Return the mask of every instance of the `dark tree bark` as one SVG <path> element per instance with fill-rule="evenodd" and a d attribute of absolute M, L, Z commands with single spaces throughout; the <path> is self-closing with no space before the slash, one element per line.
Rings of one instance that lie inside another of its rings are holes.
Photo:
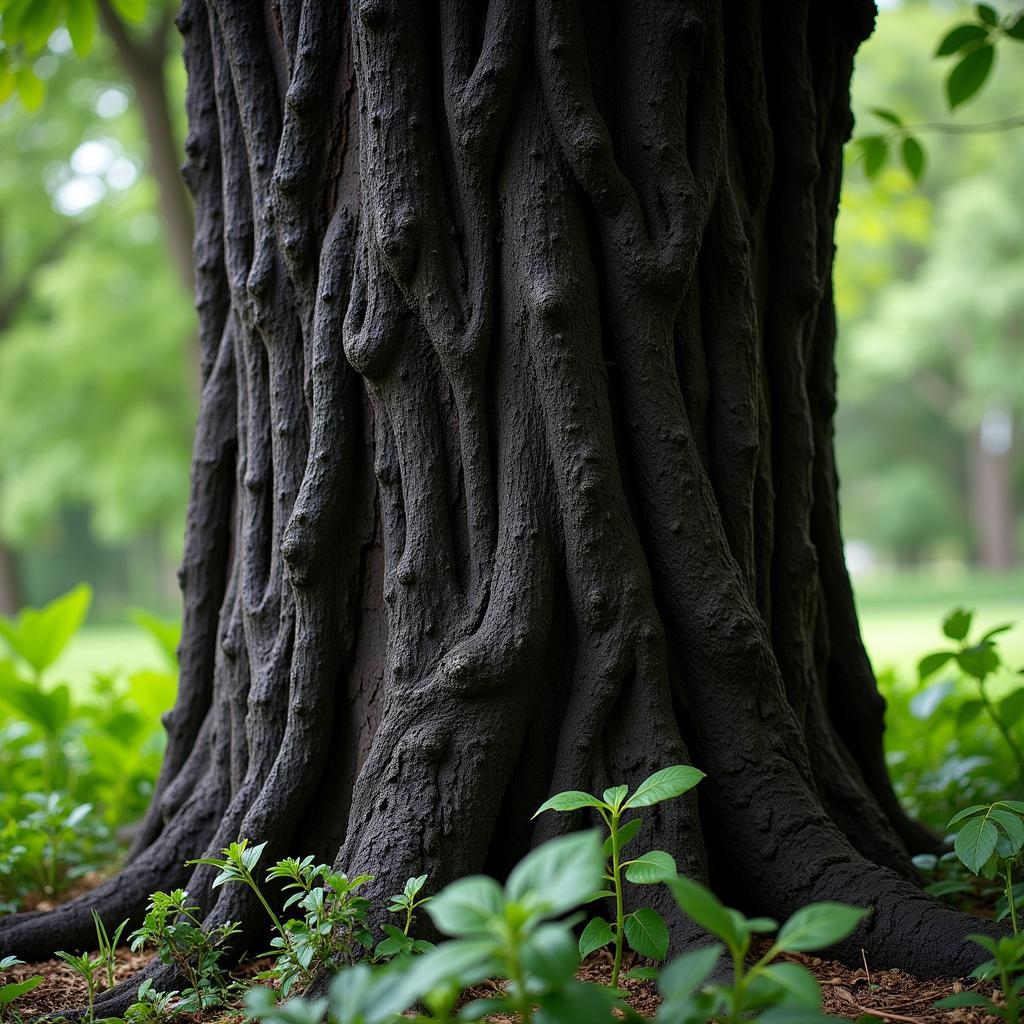
<path fill-rule="evenodd" d="M 241 836 L 268 841 L 267 858 L 310 852 L 377 875 L 378 894 L 425 870 L 434 888 L 470 871 L 503 872 L 533 844 L 573 822 L 529 814 L 552 791 L 637 781 L 663 765 L 690 760 L 708 773 L 697 794 L 649 815 L 648 838 L 737 904 L 782 918 L 809 900 L 830 898 L 875 908 L 872 918 L 840 952 L 925 974 L 963 974 L 978 958 L 963 936 L 990 926 L 942 906 L 918 890 L 909 854 L 935 843 L 899 809 L 882 758 L 883 704 L 863 648 L 842 552 L 832 434 L 835 394 L 832 256 L 853 51 L 872 26 L 872 7 L 862 0 L 766 3 L 443 0 L 440 5 L 360 0 L 348 14 L 328 0 L 266 4 L 187 0 L 180 19 L 189 71 L 188 175 L 197 210 L 196 270 L 205 376 L 181 580 L 185 599 L 181 686 L 156 797 L 126 869 L 94 893 L 46 915 L 0 922 L 0 948 L 30 956 L 90 940 L 92 906 L 111 921 L 138 915 L 151 889 L 185 883 L 213 920 L 242 919 L 256 942 L 259 915 L 239 886 L 211 890 L 210 870 L 185 871 L 182 861 Z M 671 919 L 677 948 L 702 939 L 677 913 Z"/>

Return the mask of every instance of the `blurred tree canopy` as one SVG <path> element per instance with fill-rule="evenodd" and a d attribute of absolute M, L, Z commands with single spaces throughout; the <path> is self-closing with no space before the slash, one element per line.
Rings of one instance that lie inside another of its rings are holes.
<path fill-rule="evenodd" d="M 101 1 L 94 13 L 108 15 L 87 57 L 74 52 L 70 32 L 57 26 L 45 39 L 29 69 L 40 90 L 24 86 L 26 67 L 14 71 L 15 93 L 0 110 L 0 435 L 0 540 L 21 552 L 22 581 L 32 583 L 32 553 L 44 550 L 59 564 L 68 548 L 92 547 L 93 558 L 70 557 L 74 570 L 102 578 L 111 549 L 159 566 L 164 578 L 175 561 L 182 527 L 198 376 L 191 299 L 171 235 L 188 251 L 190 222 L 186 199 L 177 171 L 184 79 L 174 34 L 165 10 L 151 10 L 154 25 L 131 25 Z M 154 130 L 153 97 L 147 116 L 138 94 L 149 86 L 131 66 L 131 46 L 155 56 L 157 43 L 164 56 L 147 72 L 171 98 L 164 105 L 179 121 Z M 170 144 L 170 197 L 156 166 Z M 51 572 L 35 589 L 58 590 L 71 582 Z"/>
<path fill-rule="evenodd" d="M 1024 129 L 960 133 L 946 128 L 1016 117 L 1024 112 L 1024 45 L 1007 41 L 983 90 L 950 115 L 945 99 L 948 64 L 931 59 L 944 32 L 971 6 L 910 3 L 882 8 L 875 33 L 860 53 L 853 84 L 858 136 L 887 128 L 872 108 L 896 109 L 907 124 L 920 124 L 929 159 L 921 184 L 891 163 L 870 183 L 856 164 L 863 153 L 852 146 L 838 229 L 837 300 L 841 319 L 839 449 L 847 537 L 862 539 L 903 563 L 946 554 L 1000 570 L 1013 566 L 1019 549 L 1024 488 L 1019 439 L 1024 403 L 1024 291 L 1024 220 L 1019 201 L 1024 185 Z"/>

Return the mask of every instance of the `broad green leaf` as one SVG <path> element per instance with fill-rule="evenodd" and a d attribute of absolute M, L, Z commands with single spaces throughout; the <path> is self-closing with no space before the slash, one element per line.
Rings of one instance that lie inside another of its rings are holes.
<path fill-rule="evenodd" d="M 643 854 L 629 863 L 626 869 L 626 878 L 631 882 L 639 884 L 653 884 L 667 881 L 677 875 L 677 867 L 673 857 L 666 852 L 655 850 Z"/>
<path fill-rule="evenodd" d="M 897 127 L 902 127 L 903 122 L 899 115 L 891 110 L 877 107 L 872 107 L 871 111 L 875 116 Z"/>
<path fill-rule="evenodd" d="M 648 967 L 638 967 L 630 970 L 619 976 L 623 979 L 640 980 L 657 980 L 660 976 L 660 972 L 656 968 Z"/>
<path fill-rule="evenodd" d="M 1006 28 L 1005 35 L 1008 37 L 1018 41 L 1024 41 L 1024 13 Z"/>
<path fill-rule="evenodd" d="M 954 109 L 968 100 L 978 91 L 987 79 L 994 62 L 995 50 L 991 44 L 983 44 L 962 58 L 954 68 L 947 80 L 947 94 L 950 108 Z"/>
<path fill-rule="evenodd" d="M 137 24 L 141 23 L 145 17 L 147 4 L 146 0 L 111 0 L 112 5 L 121 16 L 130 22 Z"/>
<path fill-rule="evenodd" d="M 957 662 L 963 672 L 974 679 L 983 680 L 998 669 L 1000 665 L 1000 659 L 997 653 L 991 645 L 983 644 L 959 652 L 956 657 Z"/>
<path fill-rule="evenodd" d="M 551 797 L 540 806 L 532 817 L 535 818 L 542 813 L 549 810 L 564 812 L 571 811 L 586 807 L 604 808 L 604 803 L 593 795 L 580 791 L 565 791 Z"/>
<path fill-rule="evenodd" d="M 768 964 L 763 970 L 763 975 L 768 978 L 785 993 L 785 1001 L 814 1008 L 820 1008 L 821 1000 L 821 990 L 816 980 L 809 970 L 795 963 L 786 962 Z"/>
<path fill-rule="evenodd" d="M 67 6 L 67 14 L 66 23 L 76 54 L 80 56 L 85 56 L 92 50 L 96 26 L 96 5 L 95 0 L 66 0 Z"/>
<path fill-rule="evenodd" d="M 1005 726 L 1012 728 L 1024 715 L 1024 687 L 1016 690 L 1000 701 L 998 706 L 999 716 Z"/>
<path fill-rule="evenodd" d="M 84 621 L 92 598 L 91 588 L 85 584 L 80 585 L 41 608 L 25 608 L 14 621 L 0 617 L 0 632 L 11 648 L 40 674 L 56 660 Z"/>
<path fill-rule="evenodd" d="M 949 1009 L 974 1006 L 994 1007 L 994 1002 L 976 992 L 961 992 L 937 1001 L 931 1005 L 940 1008 L 945 1008 Z"/>
<path fill-rule="evenodd" d="M 901 150 L 904 164 L 908 172 L 915 181 L 920 181 L 924 173 L 925 161 L 925 153 L 923 147 L 917 139 L 908 135 L 903 139 Z"/>
<path fill-rule="evenodd" d="M 981 638 L 982 643 L 1011 630 L 1014 628 L 1015 623 L 1011 622 L 1009 623 L 1005 623 L 988 630 Z"/>
<path fill-rule="evenodd" d="M 988 31 L 983 27 L 976 24 L 961 24 L 949 31 L 939 44 L 936 53 L 936 57 L 948 56 L 957 52 L 969 45 L 978 43 L 988 37 Z"/>
<path fill-rule="evenodd" d="M 705 887 L 682 875 L 667 882 L 679 906 L 693 921 L 726 942 L 730 949 L 734 952 L 740 948 L 743 938 L 742 934 L 738 933 L 727 908 Z"/>
<path fill-rule="evenodd" d="M 480 875 L 466 877 L 450 884 L 426 906 L 427 913 L 440 932 L 453 936 L 467 936 L 482 933 L 490 922 L 503 913 L 503 900 L 500 887 L 493 879 Z"/>
<path fill-rule="evenodd" d="M 968 634 L 973 616 L 973 611 L 957 608 L 945 619 L 942 626 L 943 632 L 948 638 L 958 641 L 963 641 Z"/>
<path fill-rule="evenodd" d="M 552 985 L 562 985 L 574 976 L 580 961 L 580 955 L 571 932 L 561 924 L 548 924 L 540 927 L 523 943 L 520 952 L 523 965 L 530 974 Z"/>
<path fill-rule="evenodd" d="M 1009 841 L 1012 855 L 1016 855 L 1024 846 L 1024 820 L 1010 811 L 996 807 L 992 807 L 989 816 L 1005 834 Z"/>
<path fill-rule="evenodd" d="M 957 710 L 956 719 L 956 724 L 958 729 L 965 727 L 975 720 L 985 707 L 984 702 L 979 699 L 972 698 L 964 701 Z"/>
<path fill-rule="evenodd" d="M 614 941 L 614 933 L 611 924 L 602 917 L 595 917 L 589 921 L 579 938 L 578 949 L 581 958 L 585 958 L 592 952 L 609 944 Z"/>
<path fill-rule="evenodd" d="M 0 987 L 0 1005 L 5 1005 L 9 1004 L 40 985 L 44 980 L 42 976 L 34 976 L 19 982 L 13 982 Z"/>
<path fill-rule="evenodd" d="M 642 819 L 638 818 L 633 818 L 619 828 L 619 844 L 620 850 L 623 850 L 635 837 L 642 827 Z M 610 835 L 605 841 L 603 846 L 603 850 L 605 857 L 611 857 L 612 853 L 612 843 Z"/>
<path fill-rule="evenodd" d="M 995 825 L 986 816 L 972 817 L 957 834 L 954 844 L 956 854 L 968 869 L 976 873 L 980 872 L 995 850 L 999 834 Z"/>
<path fill-rule="evenodd" d="M 919 679 L 923 681 L 944 666 L 956 653 L 952 651 L 938 651 L 927 655 L 918 663 L 918 671 Z"/>
<path fill-rule="evenodd" d="M 961 810 L 951 818 L 947 824 L 947 828 L 951 828 L 954 824 L 987 810 L 987 805 L 983 805 L 979 804 L 970 806 Z"/>
<path fill-rule="evenodd" d="M 723 951 L 723 946 L 717 943 L 710 946 L 691 951 L 675 959 L 662 970 L 659 981 L 659 989 L 669 999 L 679 999 L 689 995 L 703 984 L 710 975 Z"/>
<path fill-rule="evenodd" d="M 989 26 L 993 27 L 999 25 L 999 16 L 996 10 L 990 4 L 981 3 L 976 5 L 976 13 L 980 21 Z"/>
<path fill-rule="evenodd" d="M 594 891 L 602 888 L 604 864 L 599 836 L 595 830 L 570 834 L 551 840 L 531 852 L 511 871 L 506 884 L 507 899 L 547 915 L 558 915 L 583 903 Z"/>
<path fill-rule="evenodd" d="M 886 162 L 889 150 L 889 142 L 884 136 L 864 136 L 857 140 L 864 159 L 864 171 L 867 178 L 872 179 L 880 172 Z"/>
<path fill-rule="evenodd" d="M 638 954 L 655 959 L 663 959 L 667 953 L 669 938 L 668 928 L 662 917 L 651 908 L 640 908 L 627 916 L 624 921 L 624 927 L 626 940 L 631 949 Z"/>
<path fill-rule="evenodd" d="M 869 911 L 835 902 L 819 902 L 803 907 L 790 917 L 783 925 L 775 942 L 781 949 L 792 952 L 807 952 L 830 946 L 848 936 L 867 915 Z"/>
<path fill-rule="evenodd" d="M 629 791 L 629 787 L 625 785 L 619 785 L 605 790 L 602 795 L 602 799 L 611 807 L 618 808 Z"/>
<path fill-rule="evenodd" d="M 648 806 L 680 796 L 698 784 L 706 776 L 699 770 L 689 765 L 676 765 L 659 770 L 644 781 L 624 804 L 624 808 L 644 806 Z"/>

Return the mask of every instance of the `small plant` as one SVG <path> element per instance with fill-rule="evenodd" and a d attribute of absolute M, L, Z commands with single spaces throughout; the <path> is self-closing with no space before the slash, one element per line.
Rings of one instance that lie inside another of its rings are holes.
<path fill-rule="evenodd" d="M 220 967 L 226 941 L 239 930 L 236 922 L 226 922 L 207 931 L 197 915 L 200 907 L 190 904 L 187 890 L 177 889 L 170 893 L 158 892 L 152 894 L 143 925 L 130 935 L 130 946 L 134 952 L 146 945 L 153 945 L 160 960 L 175 967 L 188 980 L 191 991 L 178 1008 L 188 1012 L 196 1012 L 222 1001 L 224 986 L 224 974 Z"/>
<path fill-rule="evenodd" d="M 104 965 L 103 959 L 91 957 L 88 953 L 76 955 L 63 951 L 56 951 L 56 956 L 61 959 L 77 974 L 85 981 L 87 993 L 87 1010 L 85 1018 L 86 1024 L 94 1024 L 94 1011 L 95 995 L 99 987 L 98 976 Z"/>
<path fill-rule="evenodd" d="M 617 989 L 625 944 L 641 956 L 663 960 L 668 948 L 668 929 L 660 915 L 651 908 L 640 908 L 626 915 L 624 911 L 623 878 L 637 884 L 656 884 L 676 877 L 677 869 L 674 858 L 668 852 L 653 850 L 631 859 L 623 859 L 624 850 L 636 837 L 642 827 L 641 819 L 622 820 L 627 811 L 679 797 L 698 784 L 705 774 L 692 766 L 676 765 L 658 771 L 642 782 L 630 797 L 628 785 L 621 785 L 605 790 L 601 798 L 581 791 L 566 791 L 551 797 L 535 812 L 534 817 L 548 810 L 568 812 L 590 807 L 598 812 L 609 832 L 604 844 L 604 854 L 607 859 L 605 879 L 612 889 L 600 891 L 596 896 L 607 896 L 615 900 L 615 922 L 610 922 L 599 916 L 589 922 L 579 939 L 579 950 L 581 957 L 610 944 L 615 948 L 610 986 Z M 643 969 L 626 976 L 647 975 Z"/>
<path fill-rule="evenodd" d="M 1020 1024 L 1022 1007 L 1021 998 L 1024 987 L 1024 936 L 1017 935 L 996 940 L 983 935 L 970 935 L 969 939 L 992 953 L 992 959 L 981 964 L 972 972 L 972 976 L 984 980 L 998 979 L 1002 995 L 1001 1003 L 978 992 L 960 992 L 938 1001 L 934 1005 L 939 1008 L 982 1007 L 990 1014 L 1007 1024 Z"/>
<path fill-rule="evenodd" d="M 33 976 L 25 979 L 0 985 L 0 1020 L 6 1019 L 8 1011 L 14 1002 L 40 985 L 44 980 L 42 976 Z M 23 965 L 24 961 L 12 956 L 0 958 L 0 976 L 14 967 Z"/>
<path fill-rule="evenodd" d="M 1014 868 L 1024 860 L 1024 801 L 1002 800 L 989 805 L 976 805 L 962 810 L 950 820 L 948 827 L 960 826 L 954 844 L 954 850 L 958 858 L 969 870 L 987 879 L 1001 878 L 1003 885 L 1003 900 L 1005 905 L 1000 908 L 999 919 L 1009 916 L 1015 936 L 1021 933 L 1018 911 L 1019 896 L 1014 881 Z"/>
<path fill-rule="evenodd" d="M 944 620 L 942 628 L 946 637 L 954 642 L 956 646 L 927 654 L 918 665 L 919 676 L 922 681 L 933 675 L 951 661 L 955 662 L 962 674 L 975 684 L 978 696 L 961 704 L 957 712 L 957 727 L 966 725 L 984 711 L 998 731 L 1013 759 L 1020 779 L 1024 782 L 1024 750 L 1013 734 L 1013 728 L 1024 715 L 1024 687 L 1019 687 L 998 701 L 993 699 L 987 688 L 988 679 L 1002 668 L 1003 664 L 996 640 L 998 636 L 1012 628 L 1012 624 L 1004 624 L 990 629 L 973 642 L 968 640 L 974 613 L 958 607 Z"/>
<path fill-rule="evenodd" d="M 426 874 L 407 879 L 402 893 L 391 896 L 387 910 L 393 913 L 404 915 L 403 926 L 399 928 L 389 924 L 381 925 L 387 937 L 379 943 L 373 952 L 376 959 L 408 956 L 417 953 L 425 953 L 434 948 L 434 944 L 422 939 L 415 939 L 409 934 L 415 919 L 414 910 L 432 900 L 429 896 L 417 898 L 426 883 Z"/>
<path fill-rule="evenodd" d="M 159 992 L 154 989 L 152 979 L 146 979 L 140 986 L 134 1003 L 126 1010 L 125 1017 L 128 1024 L 163 1024 L 174 1015 L 174 1004 L 179 994 L 177 991 Z"/>
<path fill-rule="evenodd" d="M 111 938 L 97 911 L 93 910 L 92 915 L 96 932 L 98 952 L 106 972 L 106 985 L 108 989 L 113 988 L 116 982 L 116 952 L 120 944 L 121 937 L 128 923 L 127 919 L 121 922 Z"/>
<path fill-rule="evenodd" d="M 813 903 L 794 913 L 782 927 L 768 950 L 751 965 L 747 960 L 753 935 L 777 931 L 778 923 L 767 917 L 748 919 L 738 912 L 723 905 L 708 889 L 681 875 L 668 883 L 681 909 L 694 921 L 721 939 L 722 943 L 694 951 L 675 960 L 661 973 L 660 986 L 665 998 L 655 1019 L 672 1024 L 703 1024 L 712 1019 L 723 1024 L 742 1024 L 753 1014 L 768 1010 L 758 1018 L 765 1021 L 820 1020 L 821 993 L 814 976 L 805 968 L 789 961 L 773 962 L 782 952 L 806 952 L 825 948 L 848 936 L 866 915 L 867 911 L 837 903 Z M 723 945 L 732 963 L 733 984 L 705 984 L 723 952 Z"/>

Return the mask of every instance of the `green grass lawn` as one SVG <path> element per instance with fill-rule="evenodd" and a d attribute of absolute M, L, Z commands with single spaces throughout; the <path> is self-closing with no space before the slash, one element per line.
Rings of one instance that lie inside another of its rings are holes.
<path fill-rule="evenodd" d="M 142 629 L 133 625 L 111 626 L 87 626 L 78 633 L 49 672 L 48 678 L 69 683 L 78 692 L 91 686 L 94 673 L 124 672 L 147 668 L 166 670 L 167 663 L 155 641 Z"/>
<path fill-rule="evenodd" d="M 947 643 L 941 632 L 941 621 L 956 605 L 976 610 L 975 624 L 987 628 L 1007 622 L 1016 622 L 1018 627 L 999 638 L 1004 660 L 1015 668 L 1024 666 L 1024 574 L 997 576 L 959 573 L 953 574 L 922 573 L 884 576 L 880 575 L 854 583 L 864 639 L 876 671 L 894 667 L 900 676 L 912 681 L 916 678 L 916 664 L 922 655 Z"/>

